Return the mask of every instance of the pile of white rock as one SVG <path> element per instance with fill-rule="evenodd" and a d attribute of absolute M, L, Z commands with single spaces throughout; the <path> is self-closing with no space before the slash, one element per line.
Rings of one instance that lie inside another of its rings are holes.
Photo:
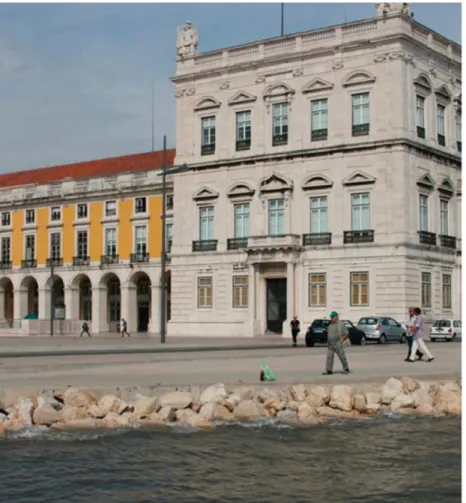
<path fill-rule="evenodd" d="M 389 411 L 402 414 L 437 415 L 461 415 L 461 380 L 430 383 L 405 377 L 400 380 L 391 378 L 375 391 L 363 392 L 350 385 L 296 385 L 280 388 L 276 386 L 252 387 L 228 387 L 223 384 L 216 384 L 208 387 L 201 392 L 176 391 L 160 396 L 138 396 L 128 402 L 114 395 L 104 395 L 99 399 L 88 390 L 69 387 L 63 392 L 42 392 L 35 396 L 19 396 L 11 403 L 0 404 L 0 436 L 12 430 L 38 426 L 61 429 L 116 428 L 139 426 L 165 426 L 177 424 L 198 428 L 212 428 L 217 423 L 251 422 L 271 418 L 295 425 L 318 425 L 331 418 L 358 419 Z"/>

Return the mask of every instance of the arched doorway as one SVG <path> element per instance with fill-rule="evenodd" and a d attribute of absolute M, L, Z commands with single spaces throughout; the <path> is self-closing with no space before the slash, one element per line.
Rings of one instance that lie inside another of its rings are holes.
<path fill-rule="evenodd" d="M 107 313 L 108 331 L 114 332 L 119 331 L 119 326 L 121 318 L 121 284 L 119 278 L 113 273 L 109 273 L 102 278 L 101 283 L 107 290 Z"/>
<path fill-rule="evenodd" d="M 19 314 L 20 318 L 38 318 L 39 313 L 38 292 L 38 284 L 35 278 L 30 275 L 22 280 L 20 287 L 21 293 L 25 292 L 26 296 L 25 303 L 21 302 L 21 311 Z"/>
<path fill-rule="evenodd" d="M 77 299 L 78 311 L 77 316 L 79 320 L 92 321 L 92 289 L 91 282 L 88 276 L 84 274 L 80 274 L 73 280 L 72 285 L 73 289 L 78 293 Z"/>
<path fill-rule="evenodd" d="M 11 327 L 14 319 L 14 290 L 12 282 L 9 278 L 2 278 L 0 281 L 0 299 L 3 295 L 2 303 L 0 306 L 0 320 L 6 320 L 6 327 Z"/>
<path fill-rule="evenodd" d="M 46 287 L 47 297 L 45 302 L 46 310 L 45 319 L 51 319 L 51 301 L 53 301 L 53 318 L 59 320 L 66 319 L 66 311 L 64 291 L 64 283 L 62 278 L 57 275 L 53 275 L 53 299 L 50 293 L 52 280 L 50 277 L 46 283 Z"/>
<path fill-rule="evenodd" d="M 151 316 L 151 282 L 149 276 L 143 272 L 137 272 L 132 278 L 132 282 L 136 290 L 136 324 L 138 332 L 148 332 L 149 323 Z"/>

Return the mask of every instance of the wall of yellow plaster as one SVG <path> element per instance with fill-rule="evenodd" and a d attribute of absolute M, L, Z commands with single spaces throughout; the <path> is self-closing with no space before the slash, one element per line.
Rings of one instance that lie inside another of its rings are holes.
<path fill-rule="evenodd" d="M 24 211 L 22 210 L 12 211 L 12 262 L 13 266 L 20 266 L 23 259 L 23 234 L 22 229 L 24 222 Z"/>
<path fill-rule="evenodd" d="M 89 239 L 90 261 L 100 261 L 103 250 L 103 232 L 101 222 L 102 217 L 103 219 L 103 210 L 104 206 L 103 202 L 93 202 L 89 204 L 90 226 Z"/>
<path fill-rule="evenodd" d="M 118 254 L 120 260 L 128 260 L 132 251 L 132 245 L 133 241 L 132 236 L 132 224 L 131 217 L 133 216 L 134 204 L 134 199 L 130 198 L 125 200 L 120 200 L 119 203 L 118 213 L 119 217 L 119 225 L 117 226 L 118 240 Z"/>
<path fill-rule="evenodd" d="M 76 213 L 76 209 L 74 204 L 64 205 L 63 210 L 62 218 L 63 222 L 62 243 L 62 255 L 64 263 L 72 263 L 75 252 L 75 234 L 73 224 L 74 218 Z"/>
<path fill-rule="evenodd" d="M 162 221 L 161 217 L 162 213 L 162 197 L 159 196 L 149 198 L 149 254 L 150 258 L 161 258 Z"/>
<path fill-rule="evenodd" d="M 36 259 L 38 265 L 45 265 L 46 261 L 49 256 L 49 248 L 48 229 L 47 227 L 49 223 L 50 209 L 48 208 L 37 208 L 36 211 L 36 222 L 37 226 L 36 237 Z"/>

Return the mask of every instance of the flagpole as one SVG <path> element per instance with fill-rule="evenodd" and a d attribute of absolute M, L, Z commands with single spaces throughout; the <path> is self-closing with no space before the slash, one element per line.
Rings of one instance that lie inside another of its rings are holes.
<path fill-rule="evenodd" d="M 281 3 L 281 36 L 285 35 L 284 34 L 284 3 Z"/>
<path fill-rule="evenodd" d="M 167 139 L 165 134 L 163 141 L 163 152 L 162 175 L 162 234 L 161 239 L 162 243 L 161 250 L 161 294 L 160 301 L 161 299 L 160 316 L 160 341 L 163 345 L 166 341 L 166 324 L 167 294 L 166 289 L 167 285 L 166 278 L 166 194 L 167 190 L 166 185 L 167 157 Z"/>

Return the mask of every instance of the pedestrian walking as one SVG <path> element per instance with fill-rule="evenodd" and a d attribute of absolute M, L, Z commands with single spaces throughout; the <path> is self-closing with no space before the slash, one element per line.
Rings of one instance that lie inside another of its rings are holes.
<path fill-rule="evenodd" d="M 428 357 L 427 362 L 432 362 L 434 358 L 424 341 L 425 333 L 425 322 L 424 318 L 421 313 L 421 309 L 417 307 L 415 309 L 414 307 L 415 321 L 411 328 L 411 332 L 414 338 L 410 356 L 408 362 L 414 362 L 416 353 L 418 349 L 424 353 Z"/>
<path fill-rule="evenodd" d="M 414 312 L 414 307 L 410 306 L 408 309 L 408 320 L 405 326 L 406 334 L 406 338 L 408 346 L 408 353 L 406 359 L 403 361 L 409 361 L 413 344 L 414 338 L 411 332 L 411 328 L 415 323 L 416 318 Z M 422 360 L 423 354 L 419 349 L 416 351 L 416 355 L 419 360 Z"/>
<path fill-rule="evenodd" d="M 336 353 L 342 365 L 344 374 L 348 374 L 350 372 L 345 352 L 343 346 L 344 341 L 349 338 L 349 334 L 346 325 L 339 321 L 339 314 L 335 311 L 331 311 L 330 318 L 331 321 L 328 327 L 328 346 L 326 364 L 326 370 L 322 375 L 329 375 L 333 374 L 334 355 Z"/>
<path fill-rule="evenodd" d="M 86 333 L 90 338 L 91 336 L 89 326 L 90 325 L 86 322 L 88 321 L 84 321 L 82 325 L 82 330 L 80 336 L 81 337 Z"/>
<path fill-rule="evenodd" d="M 124 337 L 125 335 L 125 334 L 129 337 L 131 337 L 127 329 L 127 323 L 125 319 L 123 318 L 122 317 L 121 324 L 121 337 Z"/>
<path fill-rule="evenodd" d="M 292 336 L 293 342 L 293 347 L 297 347 L 297 338 L 299 334 L 300 330 L 300 322 L 297 316 L 295 315 L 290 323 Z"/>

